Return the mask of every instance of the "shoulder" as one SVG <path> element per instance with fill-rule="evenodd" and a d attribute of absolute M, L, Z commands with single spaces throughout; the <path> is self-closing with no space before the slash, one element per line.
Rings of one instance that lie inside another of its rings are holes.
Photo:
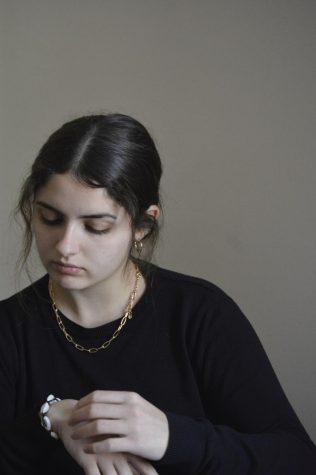
<path fill-rule="evenodd" d="M 229 299 L 225 292 L 216 285 L 204 279 L 169 270 L 156 266 L 152 266 L 150 284 L 152 289 L 152 293 L 156 296 L 157 301 L 168 306 L 173 309 L 177 308 L 177 315 L 181 312 L 186 314 L 194 314 L 196 319 L 201 315 L 214 313 L 222 301 Z"/>
<path fill-rule="evenodd" d="M 153 271 L 152 286 L 158 288 L 159 296 L 158 303 L 165 303 L 167 307 L 172 309 L 173 314 L 186 321 L 188 330 L 198 329 L 201 333 L 210 335 L 221 334 L 228 344 L 234 345 L 237 341 L 240 345 L 240 338 L 244 341 L 253 338 L 255 334 L 252 326 L 237 303 L 222 289 L 215 284 L 204 279 L 153 266 Z"/>
<path fill-rule="evenodd" d="M 226 296 L 225 292 L 213 283 L 206 280 L 202 278 L 197 277 L 188 275 L 156 266 L 151 266 L 151 274 L 154 280 L 160 285 L 171 287 L 173 291 L 176 290 L 185 292 L 196 293 L 200 295 L 204 294 L 216 296 Z"/>
<path fill-rule="evenodd" d="M 221 306 L 229 305 L 238 307 L 233 300 L 229 297 L 225 291 L 215 284 L 205 279 L 181 273 L 155 266 L 153 266 L 151 284 L 154 290 L 160 292 L 161 297 L 165 299 L 170 299 L 178 305 L 184 305 L 195 310 L 199 309 L 202 313 L 214 311 Z"/>
<path fill-rule="evenodd" d="M 47 299 L 47 291 L 48 279 L 47 275 L 44 276 L 22 290 L 7 298 L 1 301 L 0 302 L 0 318 L 2 322 L 8 316 L 14 320 L 33 312 L 38 306 L 41 302 Z"/>

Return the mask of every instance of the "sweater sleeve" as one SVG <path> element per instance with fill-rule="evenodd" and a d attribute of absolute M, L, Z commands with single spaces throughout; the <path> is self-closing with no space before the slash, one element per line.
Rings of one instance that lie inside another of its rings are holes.
<path fill-rule="evenodd" d="M 206 416 L 205 418 L 192 418 L 179 414 L 167 413 L 170 433 L 168 449 L 157 466 L 169 467 L 171 473 L 180 473 L 184 475 L 311 475 L 316 472 L 316 450 L 289 403 L 256 334 L 248 321 L 234 302 L 226 296 L 222 299 L 215 313 L 203 320 L 195 334 L 191 331 L 194 341 L 192 345 L 191 356 Z"/>
<path fill-rule="evenodd" d="M 12 316 L 7 314 L 5 304 L 1 302 L 0 313 L 0 423 L 0 473 L 11 475 L 29 473 L 39 463 L 39 453 L 44 456 L 51 450 L 52 444 L 50 436 L 46 434 L 40 424 L 37 407 L 30 408 L 26 411 L 19 407 L 18 400 L 19 362 L 17 345 L 12 329 L 14 324 Z"/>
<path fill-rule="evenodd" d="M 56 467 L 59 459 L 61 470 L 67 461 L 70 468 L 69 473 L 83 473 L 79 466 L 68 455 L 61 442 L 53 439 L 41 426 L 38 414 L 40 404 L 32 404 L 28 407 L 24 403 L 25 398 L 20 394 L 19 384 L 20 376 L 20 359 L 23 355 L 17 341 L 17 336 L 21 327 L 21 323 L 12 312 L 8 312 L 5 303 L 1 302 L 0 307 L 0 473 L 6 475 L 15 475 L 45 473 L 49 474 L 50 466 Z"/>

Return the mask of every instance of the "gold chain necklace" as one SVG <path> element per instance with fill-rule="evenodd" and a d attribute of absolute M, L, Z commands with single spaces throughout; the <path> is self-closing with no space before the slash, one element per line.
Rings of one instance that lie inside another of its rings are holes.
<path fill-rule="evenodd" d="M 106 349 L 120 333 L 126 322 L 132 318 L 132 311 L 133 303 L 135 299 L 138 287 L 139 280 L 141 273 L 137 265 L 136 267 L 135 278 L 135 282 L 133 290 L 130 296 L 124 313 L 117 328 L 109 339 L 104 342 L 101 346 L 95 347 L 87 348 L 80 344 L 75 341 L 72 336 L 68 333 L 60 316 L 59 311 L 55 302 L 55 295 L 51 278 L 49 278 L 49 293 L 51 300 L 51 304 L 56 317 L 57 322 L 60 329 L 63 333 L 68 341 L 74 345 L 76 349 L 90 353 L 95 353 L 100 350 Z"/>

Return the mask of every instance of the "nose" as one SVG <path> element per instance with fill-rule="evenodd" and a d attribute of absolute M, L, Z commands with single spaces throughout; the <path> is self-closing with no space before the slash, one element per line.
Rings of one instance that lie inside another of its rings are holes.
<path fill-rule="evenodd" d="M 58 253 L 63 257 L 68 257 L 77 254 L 79 250 L 79 240 L 78 231 L 74 225 L 66 225 L 60 230 L 60 234 L 57 238 L 55 247 Z"/>

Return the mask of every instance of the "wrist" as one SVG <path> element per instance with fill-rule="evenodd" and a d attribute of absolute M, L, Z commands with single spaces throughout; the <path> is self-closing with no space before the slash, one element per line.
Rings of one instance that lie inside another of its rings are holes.
<path fill-rule="evenodd" d="M 59 436 L 62 434 L 63 424 L 68 423 L 72 410 L 78 401 L 71 399 L 65 399 L 60 401 L 59 401 L 49 407 L 49 416 L 51 424 L 51 430 Z"/>
<path fill-rule="evenodd" d="M 57 433 L 53 430 L 49 412 L 52 405 L 59 402 L 60 398 L 55 397 L 54 395 L 50 394 L 42 405 L 40 409 L 39 415 L 41 422 L 42 427 L 47 431 L 49 432 L 51 436 L 55 439 L 59 439 Z"/>
<path fill-rule="evenodd" d="M 75 405 L 77 401 L 68 399 L 64 400 L 60 400 L 60 399 L 51 394 L 50 394 L 44 403 L 41 407 L 39 414 L 42 426 L 54 439 L 58 439 L 61 431 L 61 425 L 63 421 L 67 422 L 69 418 L 71 410 Z"/>

